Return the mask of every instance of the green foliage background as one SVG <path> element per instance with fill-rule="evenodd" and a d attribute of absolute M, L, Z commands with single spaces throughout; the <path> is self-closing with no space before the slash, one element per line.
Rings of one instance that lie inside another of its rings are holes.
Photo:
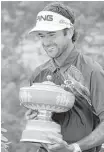
<path fill-rule="evenodd" d="M 28 37 L 28 31 L 34 26 L 35 22 L 36 14 L 43 9 L 46 4 L 51 3 L 47 1 L 1 1 L 1 82 L 2 80 L 1 87 L 2 91 L 1 92 L 2 97 L 1 100 L 1 118 L 3 122 L 3 127 L 9 130 L 4 134 L 8 139 L 11 143 L 8 150 L 11 152 L 35 152 L 37 148 L 30 144 L 24 143 L 20 143 L 21 133 L 25 126 L 24 115 L 26 109 L 20 106 L 19 101 L 19 90 L 21 86 L 25 86 L 29 85 L 29 78 L 33 70 L 39 65 L 46 61 L 48 58 L 37 39 L 32 37 Z M 75 11 L 76 21 L 75 27 L 79 33 L 78 40 L 76 44 L 79 50 L 80 51 L 90 56 L 98 62 L 104 67 L 104 1 L 97 2 L 99 1 L 70 1 L 66 1 L 62 2 L 68 5 Z"/>

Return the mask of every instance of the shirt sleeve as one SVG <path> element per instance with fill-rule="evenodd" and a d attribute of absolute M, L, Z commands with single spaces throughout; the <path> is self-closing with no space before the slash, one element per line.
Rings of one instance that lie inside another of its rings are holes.
<path fill-rule="evenodd" d="M 39 81 L 39 75 L 41 71 L 40 72 L 40 67 L 37 67 L 33 73 L 32 74 L 29 81 L 30 81 L 30 86 L 32 86 L 32 84 Z"/>
<path fill-rule="evenodd" d="M 100 70 L 96 69 L 98 70 L 92 72 L 91 77 L 90 85 L 91 97 L 92 104 L 96 112 L 96 113 L 99 117 L 101 121 L 104 121 L 104 70 L 102 69 L 98 69 Z"/>

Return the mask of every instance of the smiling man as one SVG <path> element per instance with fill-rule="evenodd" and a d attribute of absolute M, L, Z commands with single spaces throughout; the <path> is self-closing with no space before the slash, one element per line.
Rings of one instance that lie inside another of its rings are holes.
<path fill-rule="evenodd" d="M 79 53 L 76 48 L 75 44 L 77 37 L 75 27 L 74 29 L 75 18 L 72 11 L 66 6 L 57 2 L 58 3 L 51 3 L 45 7 L 43 11 L 39 12 L 37 16 L 37 20 L 36 25 L 30 32 L 36 34 L 40 40 L 43 47 L 47 54 L 51 59 L 44 64 L 38 67 L 34 72 L 30 81 L 31 85 L 36 82 L 41 82 L 46 81 L 48 75 L 52 75 L 52 80 L 55 84 L 59 85 L 63 84 L 65 79 L 74 78 L 72 79 L 81 84 L 81 86 L 86 87 L 89 92 L 89 96 L 88 97 L 91 102 L 90 103 L 84 98 L 79 98 L 78 99 L 76 95 L 76 100 L 73 108 L 67 112 L 58 114 L 54 112 L 52 119 L 61 125 L 61 129 L 63 137 L 63 139 L 60 139 L 53 135 L 49 136 L 49 135 L 46 136 L 56 144 L 50 145 L 45 145 L 49 150 L 59 152 L 97 152 L 99 151 L 98 147 L 104 142 L 104 71 L 100 65 L 88 57 Z M 36 112 L 34 115 L 30 109 L 26 114 L 26 119 L 32 119 L 36 116 Z M 43 148 L 41 148 L 40 151 L 47 151 Z"/>

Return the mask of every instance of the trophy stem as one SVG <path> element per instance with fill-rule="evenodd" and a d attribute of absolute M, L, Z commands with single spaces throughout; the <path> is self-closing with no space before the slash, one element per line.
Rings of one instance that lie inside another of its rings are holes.
<path fill-rule="evenodd" d="M 38 120 L 41 120 L 52 121 L 51 115 L 52 117 L 52 112 L 51 111 L 43 110 L 39 110 L 37 117 Z"/>

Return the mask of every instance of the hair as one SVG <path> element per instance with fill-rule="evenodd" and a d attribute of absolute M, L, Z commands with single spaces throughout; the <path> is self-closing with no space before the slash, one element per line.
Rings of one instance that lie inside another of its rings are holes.
<path fill-rule="evenodd" d="M 62 3 L 58 2 L 52 2 L 54 3 L 50 3 L 42 10 L 45 11 L 51 11 L 59 14 L 65 17 L 70 20 L 72 24 L 75 24 L 75 19 L 74 12 L 71 10 L 72 9 Z M 78 34 L 74 28 L 74 32 L 72 38 L 72 42 L 74 43 L 77 39 L 77 34 Z M 64 30 L 64 34 L 65 34 L 67 30 Z"/>

